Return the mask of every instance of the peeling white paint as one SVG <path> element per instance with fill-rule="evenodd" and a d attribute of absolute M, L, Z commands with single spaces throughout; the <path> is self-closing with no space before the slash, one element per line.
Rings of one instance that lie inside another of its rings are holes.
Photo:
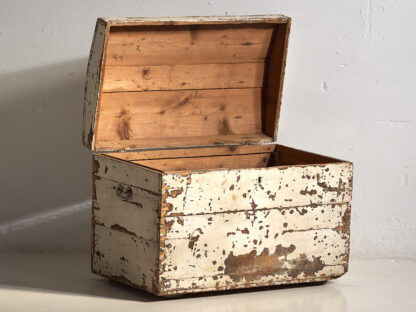
<path fill-rule="evenodd" d="M 322 1 L 318 7 L 314 1 L 304 1 L 301 6 L 297 1 L 264 1 L 261 6 L 254 2 L 214 1 L 214 5 L 186 0 L 170 3 L 157 0 L 145 0 L 140 3 L 130 2 L 115 6 L 112 1 L 102 0 L 57 2 L 48 0 L 41 3 L 18 0 L 2 3 L 0 23 L 1 70 L 2 74 L 0 99 L 4 134 L 0 139 L 2 146 L 10 147 L 2 151 L 2 158 L 7 164 L 1 174 L 1 221 L 3 225 L 9 220 L 18 220 L 23 216 L 41 214 L 44 210 L 43 192 L 18 200 L 16 194 L 31 190 L 29 184 L 42 181 L 40 174 L 33 174 L 34 165 L 39 167 L 39 161 L 26 159 L 23 152 L 28 146 L 43 139 L 53 139 L 55 132 L 46 136 L 44 129 L 50 120 L 66 121 L 78 130 L 80 125 L 77 119 L 71 119 L 81 110 L 82 85 L 86 71 L 85 60 L 89 52 L 96 15 L 111 16 L 223 15 L 225 11 L 237 14 L 261 14 L 265 12 L 279 12 L 294 18 L 289 52 L 279 137 L 282 142 L 325 153 L 331 153 L 353 160 L 357 167 L 354 208 L 352 251 L 355 257 L 378 258 L 400 257 L 416 258 L 416 245 L 413 240 L 416 223 L 414 211 L 415 193 L 408 191 L 416 188 L 416 173 L 414 169 L 409 171 L 407 189 L 401 185 L 400 173 L 404 167 L 414 167 L 415 162 L 416 105 L 413 105 L 414 97 L 416 64 L 414 58 L 415 43 L 414 38 L 416 2 L 411 0 L 373 1 L 371 40 L 365 39 L 366 27 L 363 23 L 367 9 L 367 1 L 358 0 L 344 1 Z M 37 98 L 45 97 L 53 103 L 56 99 L 50 95 L 67 96 L 69 91 L 76 97 L 60 101 L 61 106 L 54 105 L 38 112 L 36 124 L 29 116 L 22 117 L 23 107 L 28 108 Z M 79 139 L 79 131 L 62 132 L 61 143 L 71 149 L 69 157 L 76 159 L 76 163 L 90 163 L 90 155 L 81 149 L 71 148 Z M 78 185 L 86 186 L 83 192 L 70 181 L 61 184 L 75 198 L 85 198 L 85 189 L 90 187 L 90 180 L 83 174 Z M 405 129 L 374 125 L 371 120 L 389 120 L 412 120 Z M 324 77 L 331 88 L 330 96 L 323 97 L 319 85 Z M 49 25 L 56 33 L 53 40 L 36 30 Z M 56 195 L 53 202 L 67 202 L 68 198 L 60 194 L 61 188 L 55 187 Z M 75 71 L 75 77 L 68 80 L 56 72 Z M 387 222 L 390 215 L 400 212 L 400 222 Z M 328 52 L 341 48 L 339 58 L 328 57 Z M 60 181 L 60 171 L 47 175 L 54 181 Z M 36 246 L 39 239 L 31 235 L 26 240 Z M 336 65 L 345 63 L 352 65 L 348 70 L 343 70 Z M 328 130 L 328 121 L 337 128 L 333 133 Z M 82 233 L 88 233 L 90 224 L 82 225 Z M 9 170 L 13 166 L 16 177 L 11 180 Z M 21 77 L 36 77 L 27 83 Z M 61 108 L 73 105 L 74 109 L 67 111 Z M 376 224 L 383 224 L 383 231 L 378 231 Z M 337 41 L 338 36 L 345 36 L 345 41 Z M 40 74 L 46 70 L 49 79 Z M 67 241 L 66 234 L 58 242 Z M 73 15 L 79 17 L 74 25 Z"/>

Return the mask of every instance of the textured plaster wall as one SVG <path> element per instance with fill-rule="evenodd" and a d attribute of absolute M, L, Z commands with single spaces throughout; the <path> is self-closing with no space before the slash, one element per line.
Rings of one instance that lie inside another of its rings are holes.
<path fill-rule="evenodd" d="M 90 217 L 89 209 L 91 160 L 90 153 L 81 146 L 81 125 L 83 85 L 92 34 L 96 18 L 100 16 L 160 16 L 258 14 L 283 13 L 293 18 L 279 134 L 279 141 L 284 144 L 353 161 L 355 166 L 352 225 L 352 257 L 416 258 L 416 103 L 415 99 L 416 77 L 416 2 L 411 0 L 395 1 L 391 0 L 253 1 L 184 0 L 180 1 L 96 1 L 46 1 L 0 0 L 0 248 L 42 251 L 88 249 Z"/>

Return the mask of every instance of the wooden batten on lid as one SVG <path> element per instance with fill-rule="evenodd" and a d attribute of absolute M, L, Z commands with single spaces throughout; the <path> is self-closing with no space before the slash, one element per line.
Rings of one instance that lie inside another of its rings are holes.
<path fill-rule="evenodd" d="M 235 145 L 266 144 L 276 142 L 290 20 L 282 15 L 264 16 L 160 18 L 98 19 L 95 31 L 88 67 L 84 107 L 83 144 L 90 149 L 100 152 L 174 148 L 207 147 L 223 145 Z"/>

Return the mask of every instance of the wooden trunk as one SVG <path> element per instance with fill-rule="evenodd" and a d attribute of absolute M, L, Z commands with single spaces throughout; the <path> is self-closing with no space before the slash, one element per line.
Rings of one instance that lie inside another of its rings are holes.
<path fill-rule="evenodd" d="M 241 16 L 225 17 L 98 19 L 88 67 L 85 101 L 83 143 L 95 152 L 93 158 L 93 211 L 92 272 L 161 296 L 179 295 L 187 293 L 273 285 L 324 281 L 344 275 L 348 268 L 352 163 L 310 153 L 276 144 L 285 61 L 291 19 L 283 16 Z"/>

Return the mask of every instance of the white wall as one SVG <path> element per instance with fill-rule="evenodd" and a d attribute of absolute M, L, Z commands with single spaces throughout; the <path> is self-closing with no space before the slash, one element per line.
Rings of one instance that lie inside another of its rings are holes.
<path fill-rule="evenodd" d="M 74 0 L 12 1 L 0 0 L 0 242 L 1 248 L 50 251 L 58 249 L 89 249 L 89 210 L 91 161 L 90 152 L 81 147 L 81 126 L 83 83 L 95 19 L 100 16 L 156 16 L 262 14 L 282 13 L 293 18 L 279 136 L 280 143 L 353 161 L 355 165 L 352 231 L 352 256 L 359 257 L 416 258 L 416 100 L 416 2 L 411 0 L 323 0 L 319 1 L 299 0 L 272 1 L 218 0 L 146 1 Z"/>

